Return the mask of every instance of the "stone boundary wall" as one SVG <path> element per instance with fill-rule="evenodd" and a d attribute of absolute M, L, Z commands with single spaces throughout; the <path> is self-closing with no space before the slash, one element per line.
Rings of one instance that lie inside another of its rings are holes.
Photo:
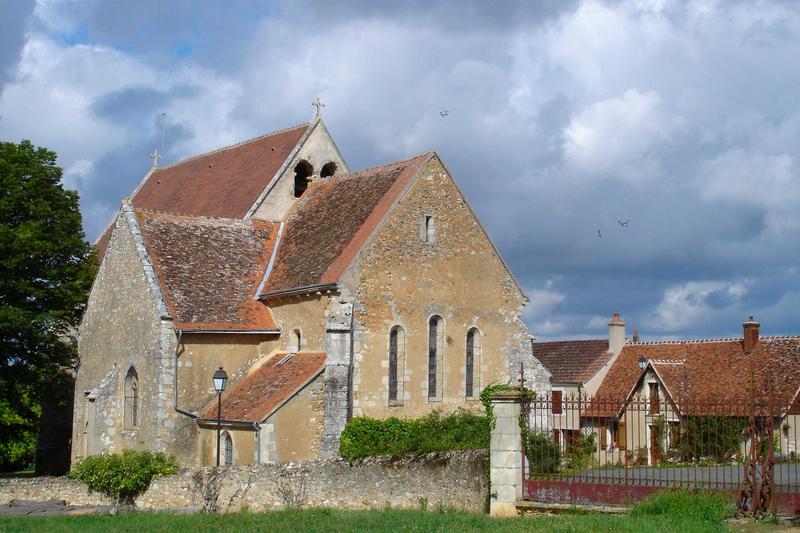
<path fill-rule="evenodd" d="M 245 509 L 255 512 L 282 509 L 289 507 L 324 507 L 340 509 L 381 509 L 386 508 L 444 510 L 484 511 L 487 492 L 487 454 L 484 450 L 431 454 L 422 457 L 374 458 L 357 461 L 351 464 L 341 459 L 318 460 L 272 465 L 191 468 L 182 470 L 178 475 L 155 478 L 147 491 L 135 499 L 136 509 L 148 511 L 186 511 L 235 512 Z M 114 504 L 112 500 L 97 493 L 90 493 L 84 483 L 62 477 L 0 479 L 0 506 L 13 501 L 34 501 L 63 500 L 68 505 L 93 506 Z"/>

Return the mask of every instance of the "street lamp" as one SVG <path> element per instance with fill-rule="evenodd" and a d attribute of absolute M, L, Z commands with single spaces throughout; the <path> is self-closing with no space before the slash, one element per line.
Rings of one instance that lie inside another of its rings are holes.
<path fill-rule="evenodd" d="M 644 356 L 640 356 L 638 359 L 638 365 L 641 370 L 644 370 L 647 365 L 647 360 Z"/>
<path fill-rule="evenodd" d="M 214 388 L 217 393 L 218 397 L 217 431 L 217 448 L 216 465 L 220 466 L 220 453 L 221 431 L 221 397 L 222 393 L 225 389 L 228 379 L 228 377 L 222 366 L 213 374 L 213 382 Z"/>

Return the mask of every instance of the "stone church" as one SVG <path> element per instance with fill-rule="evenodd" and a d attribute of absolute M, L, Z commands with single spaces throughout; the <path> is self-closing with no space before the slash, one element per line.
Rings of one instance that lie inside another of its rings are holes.
<path fill-rule="evenodd" d="M 231 379 L 222 395 L 220 455 L 224 464 L 268 463 L 337 456 L 340 434 L 350 416 L 417 417 L 433 410 L 482 409 L 477 396 L 486 384 L 514 380 L 520 363 L 534 369 L 530 333 L 519 317 L 527 298 L 436 152 L 351 173 L 319 115 L 310 123 L 272 133 L 160 168 L 154 166 L 120 209 L 98 243 L 101 263 L 80 329 L 72 444 L 72 463 L 88 455 L 129 448 L 168 452 L 184 466 L 214 464 L 217 456 L 217 398 L 211 377 L 222 366 Z"/>

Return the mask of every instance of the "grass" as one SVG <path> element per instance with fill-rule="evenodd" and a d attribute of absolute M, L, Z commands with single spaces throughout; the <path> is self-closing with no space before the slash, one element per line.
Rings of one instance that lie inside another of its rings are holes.
<path fill-rule="evenodd" d="M 118 531 L 142 532 L 221 531 L 317 532 L 321 533 L 358 531 L 381 532 L 546 532 L 612 531 L 617 532 L 678 532 L 682 533 L 728 531 L 724 521 L 731 513 L 730 508 L 721 496 L 676 492 L 659 494 L 635 506 L 628 516 L 592 514 L 539 515 L 513 519 L 493 519 L 488 516 L 457 512 L 435 512 L 391 510 L 345 511 L 322 509 L 289 510 L 261 513 L 171 515 L 167 514 L 133 513 L 114 516 L 38 517 L 0 517 L 0 532 L 46 531 L 53 533 L 78 531 L 83 532 Z"/>

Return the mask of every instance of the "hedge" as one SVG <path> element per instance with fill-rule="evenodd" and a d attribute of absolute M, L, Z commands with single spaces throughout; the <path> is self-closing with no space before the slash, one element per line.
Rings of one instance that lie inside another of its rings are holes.
<path fill-rule="evenodd" d="M 488 416 L 479 415 L 459 407 L 457 411 L 447 414 L 436 411 L 420 418 L 412 419 L 400 419 L 393 417 L 383 420 L 366 417 L 354 417 L 347 424 L 341 436 L 340 453 L 343 458 L 350 460 L 374 456 L 412 454 L 420 455 L 433 452 L 488 448 L 490 436 L 490 422 Z"/>
<path fill-rule="evenodd" d="M 75 466 L 69 474 L 70 478 L 81 480 L 91 489 L 122 500 L 129 499 L 145 491 L 153 478 L 157 476 L 175 474 L 178 470 L 175 457 L 161 453 L 141 452 L 130 450 L 125 450 L 120 454 L 104 454 L 89 456 Z"/>

